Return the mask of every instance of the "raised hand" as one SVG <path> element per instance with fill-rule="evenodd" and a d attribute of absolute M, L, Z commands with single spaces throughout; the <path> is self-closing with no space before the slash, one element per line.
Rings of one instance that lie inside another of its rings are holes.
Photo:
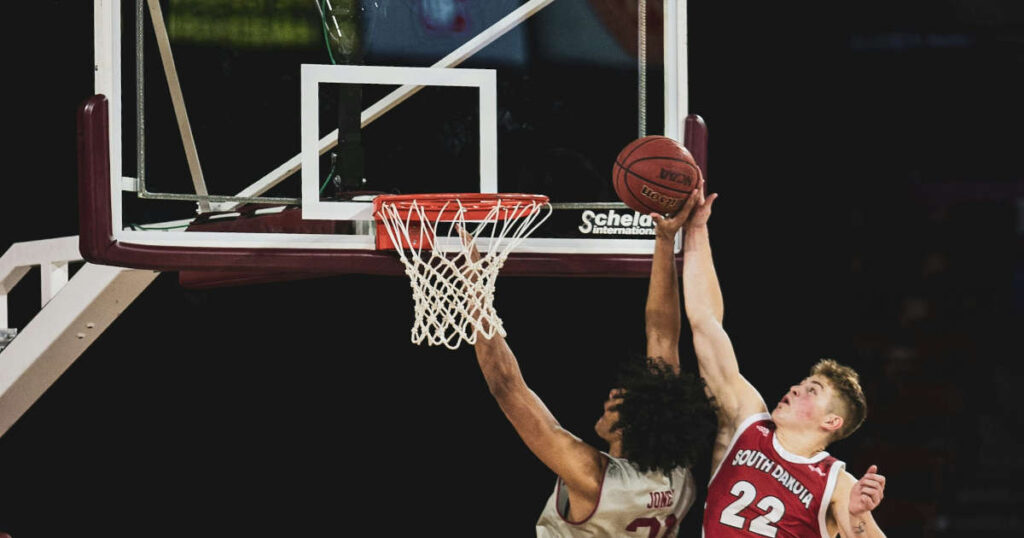
<path fill-rule="evenodd" d="M 713 193 L 705 197 L 703 187 L 704 181 L 703 177 L 698 184 L 698 186 L 694 193 L 697 199 L 696 207 L 686 224 L 687 227 L 697 227 L 706 225 L 711 214 L 711 208 L 714 201 L 718 197 L 718 193 Z"/>
<path fill-rule="evenodd" d="M 877 465 L 871 465 L 863 477 L 856 482 L 851 489 L 848 511 L 851 515 L 856 516 L 871 511 L 879 505 L 884 495 L 885 477 L 877 473 Z"/>
<path fill-rule="evenodd" d="M 657 237 L 674 238 L 679 229 L 685 225 L 689 227 L 706 225 L 711 212 L 711 205 L 718 195 L 712 194 L 706 198 L 703 191 L 704 181 L 702 177 L 680 210 L 668 217 L 655 213 L 650 214 L 655 223 Z"/>

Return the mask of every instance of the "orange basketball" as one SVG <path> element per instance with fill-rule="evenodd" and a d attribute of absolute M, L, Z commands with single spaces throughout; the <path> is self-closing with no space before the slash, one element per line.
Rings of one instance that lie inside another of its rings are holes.
<path fill-rule="evenodd" d="M 668 137 L 653 135 L 635 140 L 622 149 L 613 166 L 613 186 L 619 198 L 629 207 L 642 213 L 672 214 L 679 210 L 700 179 L 701 173 L 692 155 L 683 145 Z"/>

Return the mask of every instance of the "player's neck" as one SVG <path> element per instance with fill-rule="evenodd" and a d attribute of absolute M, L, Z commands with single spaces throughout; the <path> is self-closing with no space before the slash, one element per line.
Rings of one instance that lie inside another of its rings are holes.
<path fill-rule="evenodd" d="M 613 457 L 619 458 L 623 457 L 621 440 L 616 440 L 609 443 L 608 454 Z"/>
<path fill-rule="evenodd" d="M 795 455 L 806 457 L 810 457 L 824 450 L 827 444 L 819 435 L 810 434 L 778 426 L 775 432 L 776 439 L 785 450 Z"/>

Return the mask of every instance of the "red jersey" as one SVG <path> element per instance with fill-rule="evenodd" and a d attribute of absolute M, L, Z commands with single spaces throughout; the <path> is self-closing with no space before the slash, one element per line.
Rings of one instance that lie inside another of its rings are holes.
<path fill-rule="evenodd" d="M 775 438 L 775 425 L 766 412 L 744 419 L 733 438 L 724 457 L 712 475 L 704 508 L 703 533 L 704 538 L 760 537 L 829 537 L 826 527 L 826 514 L 838 477 L 845 464 L 823 451 L 809 458 L 796 455 L 785 450 Z"/>

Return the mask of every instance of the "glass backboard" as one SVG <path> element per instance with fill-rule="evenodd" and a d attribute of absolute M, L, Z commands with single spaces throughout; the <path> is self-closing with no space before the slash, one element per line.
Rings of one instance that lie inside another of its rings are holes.
<path fill-rule="evenodd" d="M 126 0 L 95 2 L 96 93 L 106 97 L 109 178 L 109 235 L 113 244 L 138 246 L 141 250 L 194 249 L 198 253 L 252 251 L 274 271 L 273 253 L 281 251 L 326 251 L 316 257 L 375 258 L 371 199 L 383 193 L 508 192 L 546 194 L 554 207 L 552 217 L 515 251 L 540 265 L 558 265 L 557 256 L 611 262 L 650 255 L 653 226 L 616 199 L 610 180 L 613 160 L 623 146 L 645 134 L 661 134 L 683 141 L 687 106 L 685 3 L 649 1 L 645 25 L 639 25 L 635 4 L 577 0 L 413 0 L 283 0 L 260 2 L 217 0 Z M 686 142 L 703 160 L 704 130 Z M 235 256 L 233 268 L 250 270 L 262 263 L 236 265 L 255 256 Z M 346 263 L 338 260 L 318 268 L 330 273 Z M 191 268 L 217 268 L 213 261 Z M 597 273 L 616 274 L 611 265 Z"/>

